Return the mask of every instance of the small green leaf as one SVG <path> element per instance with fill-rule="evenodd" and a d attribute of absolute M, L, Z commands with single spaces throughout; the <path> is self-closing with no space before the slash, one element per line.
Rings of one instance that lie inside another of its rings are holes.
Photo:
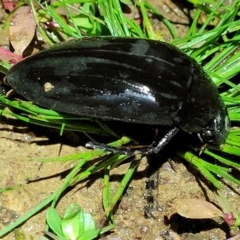
<path fill-rule="evenodd" d="M 81 236 L 79 239 L 80 240 L 90 240 L 94 239 L 99 235 L 100 231 L 101 230 L 95 229 L 90 229 L 92 230 L 85 231 Z"/>
<path fill-rule="evenodd" d="M 81 235 L 84 230 L 84 224 L 85 226 L 84 220 L 84 216 L 83 212 L 79 206 L 77 204 L 73 203 L 66 208 L 65 215 L 61 222 L 62 230 L 64 234 L 65 237 L 67 237 L 67 239 L 76 239 Z"/>
<path fill-rule="evenodd" d="M 64 237 L 64 236 L 61 226 L 61 218 L 59 214 L 55 208 L 51 207 L 50 207 L 47 212 L 46 216 L 47 222 L 49 226 L 55 234 L 60 237 Z"/>
<path fill-rule="evenodd" d="M 86 231 L 95 229 L 95 223 L 93 218 L 91 214 L 89 213 L 84 212 L 84 224 L 85 222 L 84 228 L 84 232 Z"/>

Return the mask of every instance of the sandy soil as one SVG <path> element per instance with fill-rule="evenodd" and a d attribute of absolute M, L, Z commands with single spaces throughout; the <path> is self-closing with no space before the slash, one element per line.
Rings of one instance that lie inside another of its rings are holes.
<path fill-rule="evenodd" d="M 115 221 L 116 227 L 112 233 L 100 238 L 107 240 L 126 240 L 130 239 L 141 240 L 158 240 L 162 239 L 169 240 L 175 239 L 194 240 L 225 240 L 229 229 L 220 219 L 208 220 L 190 220 L 176 215 L 172 217 L 170 221 L 166 218 L 172 211 L 172 201 L 177 198 L 197 198 L 214 200 L 214 195 L 205 184 L 198 172 L 182 160 L 177 158 L 167 160 L 159 158 L 149 161 L 143 159 L 115 213 Z M 15 190 L 0 193 L 0 225 L 1 229 L 12 222 L 45 199 L 60 186 L 62 179 L 61 174 L 72 166 L 60 163 L 40 163 L 29 160 L 45 157 L 57 157 L 60 150 L 60 156 L 65 156 L 79 152 L 83 149 L 64 144 L 61 148 L 61 139 L 56 139 L 55 143 L 47 141 L 54 133 L 46 134 L 42 128 L 27 126 L 21 131 L 16 128 L 23 124 L 17 122 L 13 124 L 3 121 L 0 125 L 0 187 L 16 186 Z M 102 205 L 102 192 L 103 182 L 100 175 L 83 182 L 64 195 L 57 207 L 61 214 L 70 202 L 76 202 L 87 212 L 92 213 L 99 227 L 105 220 Z M 178 23 L 178 31 L 184 34 L 186 30 L 187 18 L 182 6 L 174 4 L 170 1 L 151 1 L 164 15 Z M 33 217 L 20 227 L 23 234 L 23 239 L 40 239 L 45 228 L 45 217 L 46 211 L 42 211 Z M 237 189 L 231 182 L 228 187 L 224 187 L 223 193 L 239 212 L 239 197 L 230 187 Z M 125 163 L 112 171 L 113 193 L 119 181 L 130 164 Z M 152 179 L 157 185 L 156 189 L 146 190 L 146 182 Z M 15 239 L 20 229 L 4 237 L 3 239 Z M 162 33 L 164 29 L 163 25 L 156 24 L 156 30 Z M 26 185 L 27 179 L 37 179 L 33 182 Z M 171 39 L 166 33 L 165 38 Z M 154 203 L 151 203 L 150 198 L 154 199 Z M 146 214 L 146 208 L 150 210 Z M 157 167 L 155 161 L 159 162 Z M 158 205 L 162 208 L 160 212 Z"/>

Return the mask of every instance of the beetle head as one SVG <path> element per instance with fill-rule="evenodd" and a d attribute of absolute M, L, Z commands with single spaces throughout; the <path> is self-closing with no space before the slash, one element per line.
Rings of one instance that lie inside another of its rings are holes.
<path fill-rule="evenodd" d="M 226 108 L 224 107 L 222 107 L 215 116 L 199 134 L 198 132 L 198 137 L 204 142 L 210 143 L 216 145 L 221 145 L 225 140 L 229 131 L 230 127 L 230 123 Z"/>

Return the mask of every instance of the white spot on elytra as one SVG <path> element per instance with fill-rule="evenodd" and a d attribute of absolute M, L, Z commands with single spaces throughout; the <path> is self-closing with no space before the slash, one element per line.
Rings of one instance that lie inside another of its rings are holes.
<path fill-rule="evenodd" d="M 54 87 L 50 82 L 46 82 L 44 85 L 44 91 L 47 92 L 51 91 Z"/>

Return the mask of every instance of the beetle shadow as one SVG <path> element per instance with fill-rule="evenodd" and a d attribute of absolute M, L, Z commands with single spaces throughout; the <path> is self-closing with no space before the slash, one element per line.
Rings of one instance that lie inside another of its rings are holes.
<path fill-rule="evenodd" d="M 181 216 L 177 214 L 174 214 L 169 221 L 166 216 L 164 219 L 165 224 L 170 225 L 171 225 L 171 230 L 179 234 L 185 234 L 183 233 L 190 234 L 196 234 L 201 232 L 208 231 L 214 229 L 220 229 L 224 232 L 226 233 L 227 237 L 230 237 L 230 231 L 229 227 L 225 222 L 221 223 L 218 223 L 212 219 L 189 219 Z"/>

